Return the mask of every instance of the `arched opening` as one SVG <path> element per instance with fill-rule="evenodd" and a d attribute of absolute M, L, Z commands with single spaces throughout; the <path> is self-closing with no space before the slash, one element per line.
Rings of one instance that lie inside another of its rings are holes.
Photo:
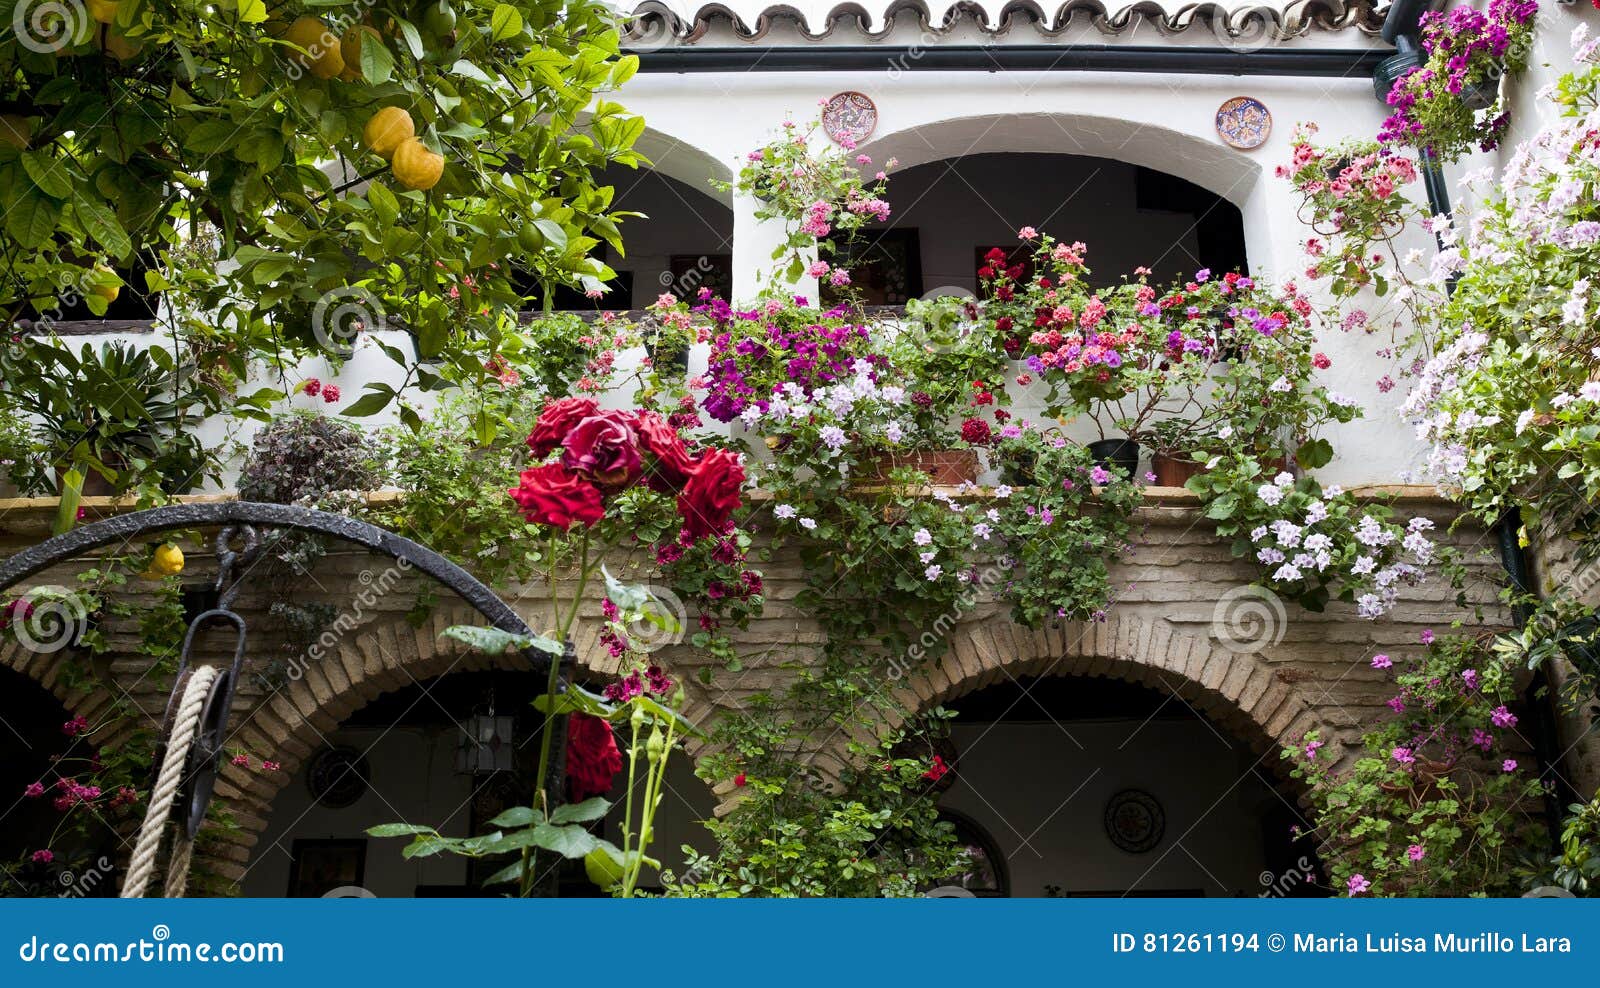
<path fill-rule="evenodd" d="M 941 810 L 987 841 L 961 837 L 1001 860 L 975 871 L 975 894 L 1005 894 L 1024 897 L 1299 896 L 1319 894 L 1319 868 L 1311 840 L 1296 836 L 1306 826 L 1291 796 L 1281 790 L 1275 751 L 1258 752 L 1246 740 L 1213 722 L 1175 692 L 1111 679 L 1076 676 L 1045 676 L 1002 681 L 944 704 L 959 715 L 950 725 L 949 745 L 957 766 L 939 800 Z"/>
<path fill-rule="evenodd" d="M 374 825 L 402 822 L 433 827 L 448 836 L 480 835 L 492 830 L 488 822 L 510 807 L 531 805 L 544 718 L 529 703 L 544 690 L 544 677 L 526 670 L 454 671 L 381 694 L 316 739 L 310 754 L 272 800 L 267 822 L 239 885 L 246 896 L 498 897 L 512 892 L 510 885 L 484 886 L 484 880 L 510 862 L 510 858 L 467 859 L 447 854 L 404 859 L 405 838 L 371 838 L 365 832 Z M 712 794 L 695 777 L 690 759 L 680 753 L 670 770 L 651 854 L 681 873 L 680 846 L 699 835 L 695 821 L 711 814 Z M 602 894 L 586 878 L 580 861 L 566 861 L 557 869 L 557 893 L 568 898 Z M 618 810 L 589 827 L 596 835 L 620 844 Z M 618 803 L 625 794 L 625 771 L 607 797 Z"/>
<path fill-rule="evenodd" d="M 665 292 L 688 298 L 703 286 L 727 298 L 732 286 L 733 217 L 728 195 L 718 192 L 712 183 L 732 180 L 733 174 L 727 165 L 690 144 L 648 127 L 634 146 L 650 163 L 637 168 L 611 164 L 596 176 L 596 184 L 613 188 L 612 211 L 637 213 L 619 222 L 625 253 L 601 242 L 591 252 L 618 273 L 602 298 L 589 298 L 580 290 L 565 287 L 555 290 L 555 310 L 595 311 L 644 309 Z"/>
<path fill-rule="evenodd" d="M 1079 154 L 1030 152 L 989 152 L 940 159 L 899 170 L 890 179 L 888 197 L 894 210 L 888 222 L 860 233 L 848 247 L 853 282 L 873 304 L 892 305 L 954 289 L 962 293 L 976 293 L 986 253 L 997 247 L 1021 260 L 1018 230 L 1029 225 L 1062 241 L 1085 241 L 1094 284 L 1112 286 L 1141 266 L 1150 269 L 1156 283 L 1190 277 L 1200 269 L 1249 271 L 1242 213 L 1229 199 L 1179 176 L 1125 161 Z"/>
<path fill-rule="evenodd" d="M 117 825 L 127 822 L 117 793 L 80 789 L 102 779 L 96 768 L 112 755 L 102 750 L 87 722 L 80 721 L 43 687 L 12 669 L 0 667 L 0 821 L 0 897 L 114 896 L 118 857 L 124 841 Z"/>

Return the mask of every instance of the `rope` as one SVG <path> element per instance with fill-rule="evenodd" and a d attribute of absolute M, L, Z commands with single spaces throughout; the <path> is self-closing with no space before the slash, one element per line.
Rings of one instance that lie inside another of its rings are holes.
<path fill-rule="evenodd" d="M 175 802 L 190 749 L 198 732 L 203 705 L 220 670 L 212 666 L 197 666 L 190 674 L 184 689 L 169 737 L 167 747 L 131 859 L 121 895 L 126 898 L 142 897 L 154 873 L 161 839 Z M 192 842 L 180 834 L 172 852 L 164 893 L 165 897 L 181 897 L 186 885 Z"/>

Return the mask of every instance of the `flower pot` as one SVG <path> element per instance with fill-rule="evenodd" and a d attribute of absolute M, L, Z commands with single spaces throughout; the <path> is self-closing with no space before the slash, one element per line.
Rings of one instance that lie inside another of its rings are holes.
<path fill-rule="evenodd" d="M 918 451 L 901 453 L 881 453 L 874 456 L 864 465 L 860 482 L 868 485 L 885 484 L 890 481 L 890 472 L 895 469 L 908 468 L 917 470 L 927 475 L 931 484 L 942 486 L 957 486 L 968 483 L 975 483 L 979 470 L 977 452 L 971 449 Z"/>
<path fill-rule="evenodd" d="M 1464 86 L 1459 97 L 1467 107 L 1475 111 L 1485 110 L 1495 105 L 1499 98 L 1499 84 L 1497 79 Z"/>
<path fill-rule="evenodd" d="M 113 496 L 121 492 L 112 486 L 111 482 L 93 468 L 83 468 L 84 477 L 81 497 L 106 497 Z M 55 476 L 57 491 L 61 493 L 65 492 L 65 475 L 70 468 L 57 466 L 55 470 Z"/>
<path fill-rule="evenodd" d="M 1141 449 L 1136 441 L 1124 438 L 1117 439 L 1104 439 L 1089 443 L 1087 447 L 1096 464 L 1120 473 L 1128 480 L 1134 480 L 1137 474 Z"/>
<path fill-rule="evenodd" d="M 656 370 L 662 373 L 669 373 L 679 376 L 687 375 L 690 355 L 688 346 L 680 340 L 662 340 L 653 334 L 645 343 L 646 352 Z"/>
<path fill-rule="evenodd" d="M 1156 477 L 1155 485 L 1165 487 L 1184 487 L 1189 479 L 1204 472 L 1207 468 L 1202 462 L 1178 455 L 1158 452 L 1152 455 L 1152 471 Z"/>
<path fill-rule="evenodd" d="M 1036 467 L 1037 455 L 1031 450 L 1020 450 L 1014 454 L 1000 466 L 1000 479 L 1002 483 L 1016 487 L 1032 486 L 1036 481 Z"/>

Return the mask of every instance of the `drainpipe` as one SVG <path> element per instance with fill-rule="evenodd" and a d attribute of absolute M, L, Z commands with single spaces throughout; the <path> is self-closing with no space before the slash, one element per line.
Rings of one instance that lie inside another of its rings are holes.
<path fill-rule="evenodd" d="M 1576 799 L 1563 771 L 1554 688 L 1548 671 L 1543 664 L 1534 673 L 1522 699 L 1529 715 L 1531 739 L 1541 779 L 1549 778 L 1552 785 L 1545 790 L 1544 815 L 1553 848 L 1559 853 L 1563 808 Z M 1373 75 L 1375 97 L 1387 106 L 1387 96 L 1399 78 L 1424 62 L 1420 39 L 1420 19 L 1430 8 L 1433 0 L 1393 0 L 1381 30 L 1382 38 L 1395 46 L 1395 53 L 1380 62 Z M 1526 553 L 1520 541 L 1520 512 L 1514 507 L 1505 511 L 1494 527 L 1499 546 L 1500 560 L 1512 588 L 1520 594 L 1533 594 L 1535 590 Z M 1432 215 L 1439 216 L 1451 213 L 1448 189 L 1441 165 L 1431 151 L 1423 150 L 1419 156 L 1424 186 Z M 1513 609 L 1513 622 L 1522 628 L 1532 616 L 1532 609 L 1523 603 Z M 1454 289 L 1454 278 L 1447 284 L 1447 291 Z"/>

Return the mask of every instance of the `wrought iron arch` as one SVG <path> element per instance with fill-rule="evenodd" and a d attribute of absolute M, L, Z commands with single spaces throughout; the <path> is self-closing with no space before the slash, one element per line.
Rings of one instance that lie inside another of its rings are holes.
<path fill-rule="evenodd" d="M 121 515 L 82 526 L 11 556 L 0 565 L 0 592 L 26 578 L 83 553 L 148 534 L 185 529 L 259 525 L 294 529 L 329 536 L 402 561 L 454 591 L 499 629 L 524 636 L 533 633 L 525 621 L 489 588 L 467 571 L 431 549 L 368 522 L 305 507 L 240 501 L 173 505 Z M 542 668 L 551 658 L 542 651 L 530 650 L 529 658 Z"/>
<path fill-rule="evenodd" d="M 242 557 L 231 546 L 236 536 L 244 538 L 246 560 L 258 548 L 255 526 L 292 529 L 331 537 L 390 557 L 430 577 L 459 595 L 499 630 L 528 637 L 534 633 L 524 620 L 488 587 L 463 568 L 430 549 L 371 523 L 306 507 L 239 501 L 172 505 L 121 515 L 79 527 L 18 553 L 0 563 L 0 592 L 50 567 L 108 545 L 125 544 L 143 535 L 197 528 L 222 528 L 216 544 L 219 563 L 216 605 L 193 619 L 184 643 L 183 656 L 168 707 L 169 724 L 189 668 L 189 653 L 197 632 L 206 625 L 231 625 L 237 636 L 232 670 L 224 669 L 206 701 L 201 734 L 186 764 L 184 806 L 189 837 L 197 831 L 209 802 L 245 646 L 245 622 L 230 607 L 240 585 L 231 570 Z M 523 653 L 535 671 L 557 672 L 557 690 L 566 690 L 565 668 L 553 671 L 550 664 L 559 659 L 566 668 L 573 660 L 571 643 L 561 657 L 532 646 Z M 560 726 L 550 725 L 558 752 L 565 742 Z M 561 758 L 556 760 L 551 776 L 558 777 Z"/>

